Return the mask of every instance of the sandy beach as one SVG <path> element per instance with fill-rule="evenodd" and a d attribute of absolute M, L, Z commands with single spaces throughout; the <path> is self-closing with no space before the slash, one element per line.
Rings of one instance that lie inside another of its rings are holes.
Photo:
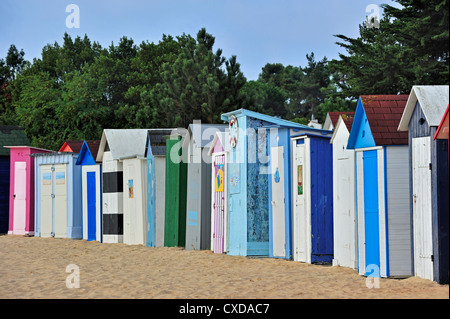
<path fill-rule="evenodd" d="M 0 237 L 0 299 L 33 299 L 48 298 L 52 299 L 131 298 L 161 299 L 172 298 L 195 299 L 326 299 L 330 298 L 357 299 L 407 299 L 418 298 L 449 299 L 449 286 L 414 277 L 403 279 L 380 279 L 379 288 L 369 289 L 366 285 L 366 278 L 358 275 L 356 271 L 348 268 L 306 264 L 292 261 L 267 258 L 252 258 L 214 254 L 209 251 L 186 251 L 180 248 L 153 248 L 120 244 L 104 244 L 80 240 L 56 239 L 4 235 Z M 74 273 L 65 272 L 67 265 L 76 265 L 79 270 L 79 288 L 66 288 L 66 278 Z"/>

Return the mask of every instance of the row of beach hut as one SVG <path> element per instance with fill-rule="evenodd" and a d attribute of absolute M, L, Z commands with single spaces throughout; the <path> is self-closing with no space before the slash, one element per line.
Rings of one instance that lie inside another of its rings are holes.
<path fill-rule="evenodd" d="M 355 269 L 363 276 L 390 277 L 416 276 L 448 284 L 448 86 L 414 86 L 409 95 L 368 95 L 360 97 L 355 112 L 330 112 L 323 128 L 311 127 L 244 109 L 222 114 L 221 118 L 226 124 L 204 124 L 195 121 L 186 128 L 148 129 L 105 129 L 99 141 L 66 142 L 58 152 L 25 146 L 6 146 L 10 151 L 10 169 L 8 233 L 44 237 L 80 239 L 154 247 L 183 247 L 188 250 L 211 250 L 215 253 L 244 256 L 264 256 L 310 263 L 326 263 Z"/>

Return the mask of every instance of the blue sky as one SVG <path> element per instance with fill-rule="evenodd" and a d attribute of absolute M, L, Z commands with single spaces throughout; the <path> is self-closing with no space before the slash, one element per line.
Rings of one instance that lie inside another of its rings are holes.
<path fill-rule="evenodd" d="M 236 55 L 242 71 L 248 80 L 256 80 L 263 66 L 267 63 L 281 63 L 285 65 L 306 66 L 306 54 L 314 52 L 317 60 L 325 56 L 329 59 L 338 58 L 338 53 L 344 51 L 335 43 L 338 39 L 333 35 L 338 34 L 354 37 L 358 35 L 358 27 L 370 12 L 366 12 L 366 7 L 371 4 L 379 5 L 385 3 L 397 5 L 390 0 L 276 0 L 119 0 L 0 0 L 0 58 L 5 58 L 10 45 L 15 44 L 18 49 L 24 49 L 26 59 L 31 61 L 35 57 L 40 57 L 42 48 L 48 43 L 62 43 L 63 33 L 67 32 L 73 38 L 87 34 L 91 41 L 97 41 L 104 47 L 117 42 L 123 35 L 132 38 L 136 44 L 146 41 L 158 43 L 164 33 L 176 36 L 185 33 L 194 36 L 203 27 L 216 38 L 214 49 L 221 48 L 226 58 Z M 68 14 L 65 7 L 70 4 L 76 4 L 80 10 L 80 28 L 67 29 L 66 20 Z"/>

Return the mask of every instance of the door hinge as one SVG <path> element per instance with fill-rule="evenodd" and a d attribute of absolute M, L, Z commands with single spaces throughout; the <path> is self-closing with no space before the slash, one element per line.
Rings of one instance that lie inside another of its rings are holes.
<path fill-rule="evenodd" d="M 431 261 L 434 262 L 434 255 L 431 255 Z"/>
<path fill-rule="evenodd" d="M 429 163 L 429 170 L 432 170 L 432 163 Z"/>

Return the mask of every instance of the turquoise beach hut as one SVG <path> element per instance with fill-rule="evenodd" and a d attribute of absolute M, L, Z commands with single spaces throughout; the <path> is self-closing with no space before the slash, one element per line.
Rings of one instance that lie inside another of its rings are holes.
<path fill-rule="evenodd" d="M 290 176 L 289 161 L 290 129 L 299 128 L 309 128 L 307 126 L 244 109 L 240 109 L 235 111 L 223 114 L 221 118 L 229 123 L 229 140 L 224 142 L 229 144 L 229 152 L 226 165 L 227 197 L 228 212 L 227 253 L 231 255 L 252 256 L 278 256 L 285 258 L 290 255 L 291 239 L 290 216 Z M 272 150 L 277 152 L 276 159 L 281 158 L 273 171 L 270 160 Z M 274 193 L 280 189 L 284 192 L 283 196 L 272 197 Z M 280 188 L 272 189 L 272 178 L 275 183 Z M 272 210 L 276 206 L 276 212 Z"/>

